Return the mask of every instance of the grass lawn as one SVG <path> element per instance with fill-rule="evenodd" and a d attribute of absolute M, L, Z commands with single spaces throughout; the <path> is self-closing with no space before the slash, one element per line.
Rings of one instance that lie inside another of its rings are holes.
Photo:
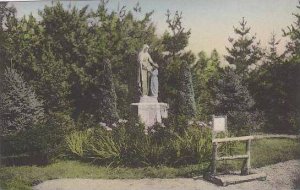
<path fill-rule="evenodd" d="M 135 179 L 144 178 L 165 178 L 186 177 L 190 177 L 200 175 L 208 168 L 209 163 L 205 163 L 177 168 L 165 167 L 166 166 L 156 167 L 134 168 L 117 167 L 117 168 L 98 166 L 86 163 L 82 163 L 77 161 L 60 161 L 44 167 L 31 166 L 11 167 L 6 167 L 0 168 L 0 184 L 3 189 L 15 190 L 20 189 L 31 189 L 32 186 L 46 180 L 61 178 L 103 178 L 107 179 L 124 178 L 137 178 Z M 300 159 L 300 140 L 284 139 L 261 139 L 253 142 L 252 147 L 252 159 L 251 161 L 252 167 L 260 167 L 276 163 L 293 159 Z M 235 169 L 239 169 L 239 164 L 234 163 L 230 163 L 229 166 Z M 238 144 L 238 149 L 242 149 L 244 147 L 240 144 Z M 220 163 L 221 167 L 223 163 Z"/>

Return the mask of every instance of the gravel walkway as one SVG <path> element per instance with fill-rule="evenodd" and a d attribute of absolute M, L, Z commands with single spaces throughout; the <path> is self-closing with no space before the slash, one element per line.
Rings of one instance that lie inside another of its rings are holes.
<path fill-rule="evenodd" d="M 267 175 L 267 181 L 255 181 L 238 184 L 234 185 L 230 185 L 226 187 L 219 187 L 215 185 L 200 179 L 195 180 L 186 178 L 168 179 L 154 179 L 126 180 L 128 179 L 120 180 L 89 179 L 60 179 L 47 181 L 34 187 L 33 190 L 215 190 L 219 189 L 226 190 L 283 190 L 296 189 L 294 184 L 296 177 L 300 178 L 300 160 L 293 160 L 253 170 L 259 172 L 265 172 Z M 300 190 L 299 186 L 298 189 Z"/>

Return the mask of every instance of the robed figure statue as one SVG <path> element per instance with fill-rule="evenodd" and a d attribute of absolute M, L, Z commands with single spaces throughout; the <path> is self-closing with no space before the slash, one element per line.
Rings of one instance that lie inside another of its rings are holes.
<path fill-rule="evenodd" d="M 158 76 L 158 69 L 157 71 L 158 65 L 154 63 L 149 53 L 148 54 L 149 47 L 146 43 L 141 50 L 138 55 L 139 70 L 138 75 L 138 83 L 140 91 L 143 97 L 144 96 L 156 96 L 157 98 L 158 92 L 158 79 L 157 74 Z"/>

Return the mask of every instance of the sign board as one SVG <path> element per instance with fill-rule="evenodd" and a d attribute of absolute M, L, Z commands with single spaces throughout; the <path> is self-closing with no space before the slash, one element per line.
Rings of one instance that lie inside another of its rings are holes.
<path fill-rule="evenodd" d="M 227 121 L 227 117 L 225 116 L 213 116 L 213 131 L 216 132 L 225 132 L 226 130 Z"/>

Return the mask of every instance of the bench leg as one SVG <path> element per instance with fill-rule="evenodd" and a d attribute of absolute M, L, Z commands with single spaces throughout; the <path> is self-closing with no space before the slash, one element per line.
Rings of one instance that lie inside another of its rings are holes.
<path fill-rule="evenodd" d="M 252 139 L 248 140 L 246 146 L 246 150 L 248 157 L 248 158 L 244 160 L 243 166 L 241 171 L 241 175 L 248 175 L 250 174 L 251 164 L 250 156 L 251 156 L 250 152 L 251 140 Z"/>
<path fill-rule="evenodd" d="M 211 175 L 216 175 L 217 159 L 216 161 L 217 155 L 217 149 L 218 145 L 217 143 L 213 143 L 212 159 L 211 171 Z"/>

